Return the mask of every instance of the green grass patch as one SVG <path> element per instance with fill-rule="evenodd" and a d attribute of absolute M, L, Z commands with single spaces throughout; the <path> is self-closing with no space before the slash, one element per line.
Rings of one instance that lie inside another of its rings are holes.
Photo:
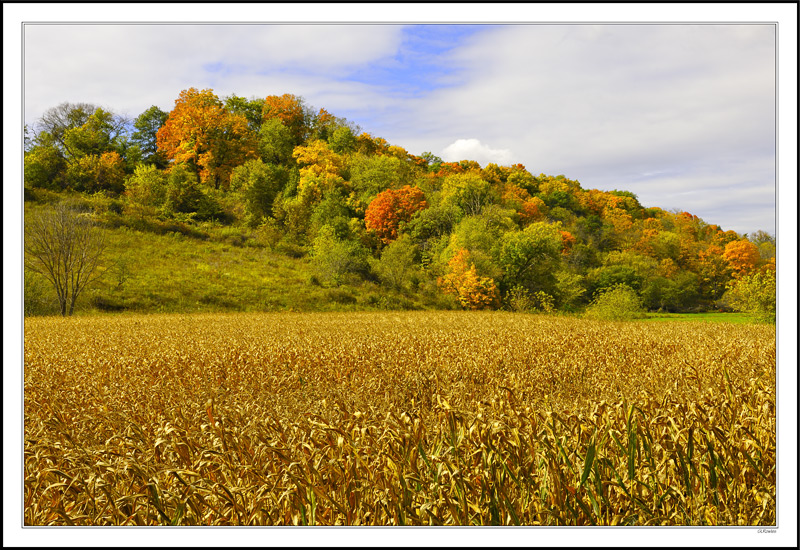
<path fill-rule="evenodd" d="M 691 321 L 696 322 L 731 323 L 744 324 L 757 323 L 758 321 L 754 316 L 745 313 L 719 312 L 708 312 L 706 313 L 651 313 L 641 321 L 650 322 Z"/>

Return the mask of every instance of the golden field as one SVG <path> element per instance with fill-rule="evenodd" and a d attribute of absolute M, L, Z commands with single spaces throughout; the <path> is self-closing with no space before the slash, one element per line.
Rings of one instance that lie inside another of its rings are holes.
<path fill-rule="evenodd" d="M 402 313 L 228 314 L 27 318 L 24 327 L 24 521 L 26 525 L 772 525 L 776 524 L 775 325 L 612 322 L 494 312 L 406 312 Z"/>

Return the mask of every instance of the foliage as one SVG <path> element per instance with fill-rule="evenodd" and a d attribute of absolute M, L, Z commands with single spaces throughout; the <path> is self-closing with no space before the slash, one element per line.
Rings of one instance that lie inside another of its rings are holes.
<path fill-rule="evenodd" d="M 163 153 L 158 150 L 157 139 L 158 130 L 164 125 L 169 115 L 156 106 L 151 106 L 137 117 L 133 124 L 136 131 L 131 134 L 131 141 L 138 146 L 143 156 L 142 161 L 147 164 L 151 164 L 160 169 L 164 169 L 167 165 L 166 159 Z"/>
<path fill-rule="evenodd" d="M 733 270 L 736 276 L 742 276 L 754 268 L 760 258 L 760 253 L 757 246 L 747 240 L 739 240 L 728 243 L 725 247 L 723 256 Z"/>
<path fill-rule="evenodd" d="M 266 97 L 263 104 L 262 117 L 263 122 L 273 119 L 278 120 L 288 129 L 295 145 L 301 143 L 304 139 L 308 131 L 308 123 L 302 99 L 292 94 L 284 94 L 280 96 L 272 95 Z"/>
<path fill-rule="evenodd" d="M 312 253 L 312 258 L 318 272 L 323 279 L 336 285 L 340 285 L 348 274 L 364 274 L 368 268 L 366 251 L 359 243 L 342 239 L 336 236 L 335 229 L 328 225 L 324 225 L 319 231 L 313 242 Z"/>
<path fill-rule="evenodd" d="M 555 284 L 554 271 L 559 259 L 562 246 L 562 238 L 556 226 L 551 225 L 544 222 L 534 222 L 521 231 L 514 231 L 506 233 L 501 240 L 499 254 L 499 264 L 504 273 L 503 282 L 509 288 L 520 285 L 532 292 L 541 291 L 552 293 Z"/>
<path fill-rule="evenodd" d="M 214 198 L 201 188 L 196 175 L 184 166 L 180 165 L 173 168 L 167 176 L 165 195 L 162 211 L 165 215 L 174 217 L 184 213 L 190 215 L 185 219 L 194 219 L 202 221 L 220 217 L 223 213 Z"/>
<path fill-rule="evenodd" d="M 723 301 L 737 311 L 749 313 L 761 321 L 775 323 L 777 303 L 776 296 L 776 272 L 773 264 L 734 280 L 728 285 L 728 292 L 723 296 Z"/>
<path fill-rule="evenodd" d="M 585 315 L 589 319 L 621 321 L 642 318 L 646 316 L 641 300 L 634 290 L 628 286 L 623 284 L 617 284 L 612 287 L 605 289 L 596 295 L 592 302 L 587 309 Z"/>
<path fill-rule="evenodd" d="M 157 147 L 176 165 L 185 164 L 198 175 L 202 184 L 210 187 L 227 189 L 232 169 L 257 154 L 255 138 L 244 116 L 228 112 L 213 91 L 190 89 L 182 91 L 165 123 L 157 132 Z"/>
<path fill-rule="evenodd" d="M 484 207 L 492 201 L 493 192 L 489 183 L 476 174 L 471 173 L 455 174 L 446 177 L 442 185 L 442 195 L 441 199 L 444 204 L 451 204 L 457 206 L 467 215 L 479 215 Z"/>
<path fill-rule="evenodd" d="M 494 282 L 491 278 L 478 276 L 474 263 L 470 262 L 469 252 L 465 249 L 459 249 L 448 264 L 448 270 L 445 276 L 436 281 L 444 293 L 455 295 L 463 308 L 474 310 L 490 308 L 495 308 L 499 306 L 499 293 Z"/>
<path fill-rule="evenodd" d="M 415 264 L 418 253 L 417 248 L 410 237 L 405 235 L 387 245 L 382 251 L 379 260 L 374 262 L 373 269 L 383 283 L 392 288 L 401 289 L 408 285 L 412 274 L 416 271 Z"/>
<path fill-rule="evenodd" d="M 457 300 L 436 286 L 460 249 L 466 249 L 476 277 L 492 279 L 508 308 L 512 296 L 549 297 L 560 311 L 576 312 L 600 291 L 622 283 L 635 290 L 649 310 L 696 311 L 715 309 L 730 282 L 762 269 L 776 254 L 775 237 L 761 230 L 745 236 L 707 223 L 687 212 L 642 206 L 633 192 L 582 188 L 581 183 L 561 175 L 531 174 L 522 164 L 481 166 L 475 161 L 446 162 L 429 151 L 417 156 L 322 109 L 312 109 L 298 96 L 287 94 L 246 99 L 232 94 L 221 101 L 212 90 L 183 89 L 170 114 L 151 106 L 133 121 L 88 103 L 65 103 L 47 110 L 37 123 L 24 127 L 25 201 L 34 205 L 58 202 L 68 195 L 88 203 L 103 231 L 126 227 L 158 235 L 172 232 L 195 239 L 217 238 L 231 245 L 271 251 L 301 263 L 300 271 L 310 269 L 306 255 L 322 228 L 328 225 L 340 241 L 359 244 L 352 252 L 366 283 L 377 285 L 354 303 L 337 302 L 340 306 L 369 307 L 376 305 L 451 307 Z M 407 234 L 406 253 L 396 258 L 384 249 Z M 387 265 L 404 266 L 402 282 L 384 269 Z M 119 302 L 105 295 L 96 302 L 109 309 Z M 368 263 L 384 283 L 380 288 L 368 273 Z M 218 303 L 210 289 L 203 306 Z M 224 308 L 241 302 L 227 294 Z"/>
<path fill-rule="evenodd" d="M 286 183 L 288 179 L 288 172 L 285 168 L 265 163 L 260 159 L 252 159 L 233 169 L 231 177 L 231 190 L 239 193 L 242 197 L 249 223 L 254 226 L 259 224 L 263 219 L 272 215 L 272 206 L 277 195 Z"/>
<path fill-rule="evenodd" d="M 406 186 L 398 190 L 388 189 L 377 195 L 375 199 L 369 204 L 365 214 L 365 222 L 367 229 L 375 231 L 380 239 L 385 243 L 389 243 L 397 238 L 400 224 L 409 221 L 417 211 L 427 208 L 428 204 L 425 199 L 424 193 L 417 187 Z"/>

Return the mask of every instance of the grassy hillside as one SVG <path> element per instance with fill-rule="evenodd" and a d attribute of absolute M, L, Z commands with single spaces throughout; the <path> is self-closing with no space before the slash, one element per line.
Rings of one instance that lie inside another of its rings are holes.
<path fill-rule="evenodd" d="M 178 224 L 133 228 L 126 226 L 99 228 L 105 235 L 106 248 L 101 262 L 99 279 L 79 297 L 76 307 L 77 315 L 106 312 L 181 313 L 223 311 L 334 311 L 392 309 L 423 309 L 447 307 L 448 303 L 434 292 L 402 292 L 385 287 L 374 281 L 353 277 L 337 285 L 321 282 L 308 255 L 301 247 L 269 243 L 260 231 L 208 223 L 191 226 Z M 32 272 L 25 272 L 25 314 L 58 315 L 58 306 L 52 289 L 42 276 Z M 26 214 L 45 206 L 37 204 L 26 204 Z"/>

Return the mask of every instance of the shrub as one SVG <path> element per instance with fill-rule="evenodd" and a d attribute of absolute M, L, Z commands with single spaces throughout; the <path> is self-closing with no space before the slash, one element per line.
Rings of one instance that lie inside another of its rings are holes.
<path fill-rule="evenodd" d="M 585 313 L 586 318 L 605 320 L 628 320 L 645 317 L 646 314 L 640 298 L 633 289 L 624 284 L 617 284 L 597 294 Z"/>
<path fill-rule="evenodd" d="M 767 267 L 761 271 L 752 273 L 731 282 L 726 293 L 723 298 L 723 302 L 728 305 L 734 310 L 751 314 L 760 321 L 774 323 L 776 319 L 776 274 L 774 268 Z"/>

